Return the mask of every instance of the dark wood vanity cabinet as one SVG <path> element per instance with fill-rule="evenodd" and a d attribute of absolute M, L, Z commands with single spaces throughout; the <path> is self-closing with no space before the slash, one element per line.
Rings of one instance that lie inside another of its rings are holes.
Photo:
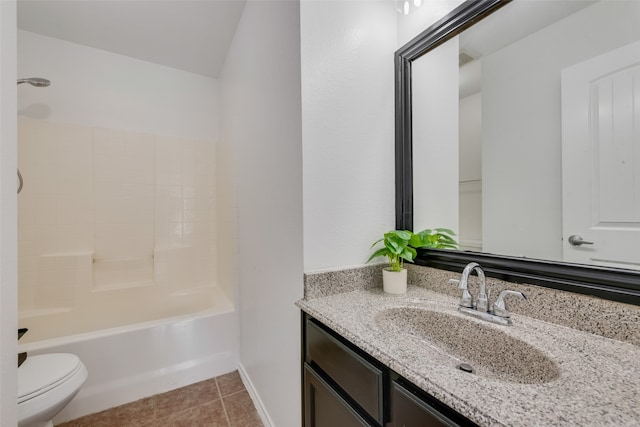
<path fill-rule="evenodd" d="M 315 320 L 307 317 L 304 323 L 304 381 L 305 427 L 355 426 L 364 425 L 382 426 L 385 419 L 385 409 L 383 400 L 384 388 L 386 379 L 384 367 L 356 349 L 342 338 Z M 346 413 L 341 409 L 346 406 L 354 416 L 352 422 L 344 424 Z M 335 414 L 320 412 L 329 407 L 340 408 Z M 324 390 L 319 392 L 321 383 L 332 392 L 330 397 Z M 331 396 L 334 402 L 326 403 Z"/>
<path fill-rule="evenodd" d="M 340 395 L 337 391 L 317 374 L 311 367 L 305 364 L 303 376 L 304 386 L 304 408 L 305 426 L 329 427 L 330 426 L 369 426 L 370 424 L 357 413 Z"/>
<path fill-rule="evenodd" d="M 390 394 L 391 402 L 391 423 L 387 426 L 400 427 L 439 427 L 476 426 L 471 422 L 436 400 L 432 397 L 423 392 L 419 392 L 415 386 L 406 384 L 404 386 L 402 378 L 392 381 Z"/>
<path fill-rule="evenodd" d="M 415 386 L 379 362 L 315 319 L 303 313 L 302 317 L 303 389 L 303 427 L 356 427 L 363 426 L 386 427 L 432 427 L 477 426 Z"/>

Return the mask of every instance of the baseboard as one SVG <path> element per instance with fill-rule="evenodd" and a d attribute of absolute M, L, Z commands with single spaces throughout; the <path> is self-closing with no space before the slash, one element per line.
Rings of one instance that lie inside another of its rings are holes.
<path fill-rule="evenodd" d="M 251 398 L 261 419 L 261 420 L 265 427 L 274 427 L 274 425 L 268 414 L 251 381 L 246 371 L 241 363 L 238 363 L 237 368 L 243 383 Z"/>

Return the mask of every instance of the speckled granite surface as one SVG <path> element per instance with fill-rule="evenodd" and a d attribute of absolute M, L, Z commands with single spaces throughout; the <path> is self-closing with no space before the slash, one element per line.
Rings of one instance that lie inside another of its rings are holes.
<path fill-rule="evenodd" d="M 359 289 L 368 289 L 382 287 L 382 269 L 380 265 L 371 265 L 365 267 L 326 271 L 309 274 L 305 274 L 304 279 L 304 298 L 307 300 L 351 291 Z"/>
<path fill-rule="evenodd" d="M 538 319 L 611 338 L 629 342 L 640 345 L 640 306 L 609 301 L 595 297 L 551 289 L 533 285 L 511 283 L 487 277 L 487 288 L 490 292 L 490 301 L 494 301 L 502 290 L 510 289 L 522 292 L 526 295 L 527 300 L 509 299 L 508 304 L 510 311 Z M 459 298 L 461 292 L 456 286 L 449 283 L 449 279 L 460 279 L 460 273 L 412 265 L 408 265 L 408 283 Z M 475 296 L 478 290 L 475 275 L 470 281 L 470 292 Z"/>
<path fill-rule="evenodd" d="M 509 311 L 606 337 L 633 343 L 640 346 L 640 307 L 635 305 L 613 302 L 594 297 L 551 289 L 533 285 L 511 283 L 487 277 L 487 286 L 490 293 L 490 301 L 494 301 L 501 290 L 510 289 L 523 292 L 528 300 L 508 299 Z M 305 274 L 305 300 L 312 299 L 362 289 L 373 289 L 382 287 L 381 265 L 371 265 L 366 267 Z M 418 286 L 454 297 L 459 297 L 461 292 L 456 286 L 449 283 L 448 279 L 460 279 L 460 273 L 406 264 L 408 271 L 408 284 Z M 476 277 L 472 276 L 469 281 L 470 292 L 475 296 L 477 292 Z"/>
<path fill-rule="evenodd" d="M 410 286 L 406 295 L 390 295 L 377 288 L 347 292 L 298 302 L 298 306 L 418 386 L 481 426 L 640 426 L 640 347 L 634 345 L 516 314 L 512 315 L 514 326 L 500 326 L 474 319 L 457 311 L 457 298 L 430 291 L 422 287 Z M 469 328 L 478 328 L 486 334 L 513 341 L 524 349 L 533 348 L 548 365 L 540 369 L 557 369 L 556 373 L 540 373 L 540 380 L 518 376 L 519 369 L 523 367 L 522 351 L 511 351 L 512 346 L 496 346 L 483 340 L 467 343 L 483 349 L 482 358 L 467 360 L 470 354 L 453 350 L 437 340 L 457 342 L 465 334 L 477 335 L 475 331 L 465 332 Z M 431 326 L 444 328 L 437 337 L 426 336 L 414 327 L 401 328 L 390 319 L 398 309 L 420 317 L 434 311 L 452 322 Z M 477 369 L 472 375 L 455 368 L 461 362 L 469 363 Z M 504 363 L 506 374 L 496 373 L 495 363 Z M 466 324 L 464 328 L 457 327 L 457 321 Z"/>
<path fill-rule="evenodd" d="M 307 274 L 305 278 L 305 299 L 297 303 L 299 307 L 426 391 L 482 426 L 640 426 L 640 307 L 535 286 L 510 283 L 489 278 L 488 283 L 492 290 L 491 302 L 503 288 L 517 290 L 527 294 L 527 301 L 508 300 L 514 326 L 500 326 L 474 319 L 456 311 L 460 290 L 448 283 L 448 278 L 460 278 L 457 273 L 416 266 L 409 266 L 409 292 L 405 295 L 392 295 L 382 292 L 378 270 L 381 266 L 368 266 L 362 269 Z M 472 375 L 455 368 L 461 361 L 475 367 Z M 472 295 L 477 293 L 476 285 L 470 285 Z M 428 326 L 435 332 L 424 332 Z"/>

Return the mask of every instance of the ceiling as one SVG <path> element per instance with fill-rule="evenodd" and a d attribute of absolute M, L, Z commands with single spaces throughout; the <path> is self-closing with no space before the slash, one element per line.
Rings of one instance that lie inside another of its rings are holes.
<path fill-rule="evenodd" d="M 596 0 L 532 0 L 527 1 L 514 1 L 466 30 L 460 37 L 460 50 L 474 58 L 477 58 L 488 55 L 529 35 L 565 18 L 597 2 Z"/>
<path fill-rule="evenodd" d="M 245 0 L 17 0 L 18 28 L 24 30 L 179 69 L 214 78 L 218 78 L 245 4 Z"/>

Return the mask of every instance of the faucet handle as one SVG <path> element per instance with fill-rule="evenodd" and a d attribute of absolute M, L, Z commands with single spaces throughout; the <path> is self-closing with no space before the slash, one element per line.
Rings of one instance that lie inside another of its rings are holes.
<path fill-rule="evenodd" d="M 499 295 L 494 305 L 494 309 L 493 310 L 495 315 L 501 317 L 507 318 L 511 316 L 506 305 L 505 298 L 507 296 L 515 296 L 521 299 L 526 299 L 526 296 L 521 292 L 510 290 L 503 290 Z"/>
<path fill-rule="evenodd" d="M 490 290 L 488 287 L 486 293 L 479 292 L 476 298 L 476 310 L 480 311 L 481 312 L 487 312 L 489 309 L 489 300 Z"/>
<path fill-rule="evenodd" d="M 449 279 L 449 283 L 458 285 L 459 289 L 463 290 L 461 298 L 459 304 L 460 306 L 464 307 L 473 308 L 473 300 L 471 294 L 470 294 L 466 285 L 466 282 L 464 283 L 457 279 Z"/>

